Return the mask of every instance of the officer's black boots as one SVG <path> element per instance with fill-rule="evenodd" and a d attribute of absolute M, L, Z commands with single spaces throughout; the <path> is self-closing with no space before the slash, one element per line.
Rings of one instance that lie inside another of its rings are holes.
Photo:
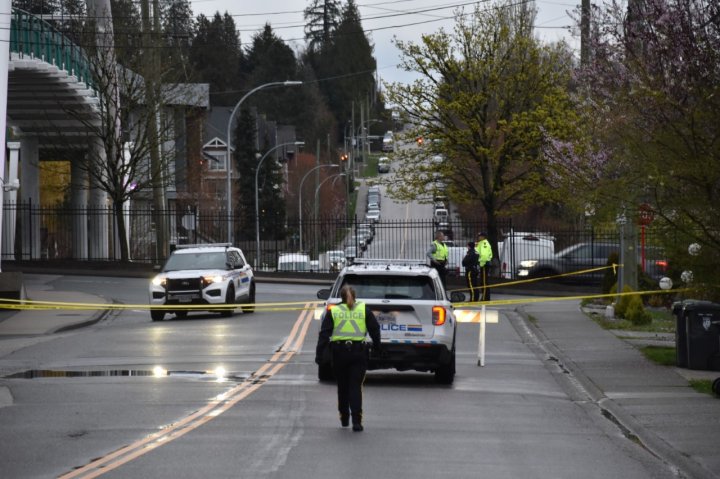
<path fill-rule="evenodd" d="M 360 432 L 364 430 L 362 424 L 358 423 L 354 423 L 352 427 L 352 430 L 355 432 Z"/>
<path fill-rule="evenodd" d="M 362 420 L 362 413 L 353 413 L 352 416 L 352 421 L 353 425 L 352 428 L 354 432 L 358 432 L 363 431 Z"/>
<path fill-rule="evenodd" d="M 343 427 L 348 427 L 349 425 L 349 414 L 345 413 L 346 414 L 340 413 L 340 419 L 342 428 Z"/>

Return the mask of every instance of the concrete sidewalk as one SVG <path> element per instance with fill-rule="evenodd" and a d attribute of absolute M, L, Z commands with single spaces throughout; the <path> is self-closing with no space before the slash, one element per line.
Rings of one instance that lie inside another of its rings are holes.
<path fill-rule="evenodd" d="M 704 478 L 720 477 L 720 399 L 697 392 L 689 386 L 688 378 L 701 378 L 712 379 L 720 377 L 720 372 L 694 371 L 658 365 L 645 358 L 636 346 L 603 329 L 583 313 L 578 301 L 555 301 L 525 305 L 518 311 L 524 317 L 530 336 L 534 335 L 538 346 L 545 352 L 548 365 L 560 369 L 579 393 L 576 401 L 593 404 L 604 417 L 615 423 L 627 438 L 640 444 L 654 455 L 666 461 L 681 477 Z"/>

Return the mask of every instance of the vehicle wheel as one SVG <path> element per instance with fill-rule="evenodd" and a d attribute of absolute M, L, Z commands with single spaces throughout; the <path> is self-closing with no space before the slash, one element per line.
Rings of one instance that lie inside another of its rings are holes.
<path fill-rule="evenodd" d="M 233 286 L 229 286 L 227 289 L 225 303 L 228 307 L 222 309 L 220 314 L 224 317 L 228 317 L 232 316 L 235 308 L 235 294 Z"/>
<path fill-rule="evenodd" d="M 247 302 L 248 304 L 241 307 L 242 312 L 245 314 L 249 314 L 255 312 L 255 283 L 253 282 L 250 287 L 250 292 L 249 297 Z"/>
<path fill-rule="evenodd" d="M 165 313 L 161 310 L 151 310 L 151 313 L 150 311 L 152 321 L 162 321 L 164 318 Z"/>
<path fill-rule="evenodd" d="M 332 365 L 328 363 L 324 364 L 320 364 L 318 367 L 318 377 L 319 381 L 334 381 L 335 377 L 333 372 Z"/>
<path fill-rule="evenodd" d="M 439 384 L 443 384 L 448 385 L 452 384 L 454 380 L 455 370 L 455 352 L 453 351 L 450 361 L 446 364 L 440 366 L 435 372 L 435 382 Z"/>
<path fill-rule="evenodd" d="M 183 319 L 187 317 L 188 313 L 188 311 L 184 310 L 180 311 L 176 311 L 175 314 L 178 319 Z"/>

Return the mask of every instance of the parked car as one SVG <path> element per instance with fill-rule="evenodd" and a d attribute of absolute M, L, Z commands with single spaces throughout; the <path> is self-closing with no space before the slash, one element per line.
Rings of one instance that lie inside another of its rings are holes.
<path fill-rule="evenodd" d="M 386 173 L 390 172 L 390 159 L 387 157 L 380 157 L 378 161 L 377 169 L 378 173 Z"/>
<path fill-rule="evenodd" d="M 369 222 L 376 223 L 380 220 L 381 216 L 380 211 L 379 209 L 372 209 L 374 210 L 369 210 L 366 214 L 365 220 Z"/>
<path fill-rule="evenodd" d="M 330 250 L 326 252 L 324 258 L 321 254 L 321 262 L 320 267 L 322 271 L 338 272 L 344 267 L 346 263 L 345 252 L 342 250 Z"/>
<path fill-rule="evenodd" d="M 499 275 L 502 279 L 516 279 L 522 261 L 539 258 L 549 258 L 555 256 L 555 248 L 554 237 L 546 233 L 512 232 L 505 236 L 504 240 L 498 244 L 498 251 L 499 259 L 498 263 L 500 268 Z"/>
<path fill-rule="evenodd" d="M 620 254 L 620 247 L 619 243 L 597 242 L 583 242 L 568 247 L 554 255 L 529 259 L 521 261 L 518 271 L 518 277 L 544 277 L 589 270 L 606 266 L 608 259 L 612 253 Z M 667 265 L 660 250 L 653 248 L 647 256 L 645 267 L 646 273 L 656 280 L 664 276 Z M 574 280 L 583 280 L 595 282 L 599 282 L 603 277 L 605 270 L 597 270 L 567 276 L 563 279 Z"/>

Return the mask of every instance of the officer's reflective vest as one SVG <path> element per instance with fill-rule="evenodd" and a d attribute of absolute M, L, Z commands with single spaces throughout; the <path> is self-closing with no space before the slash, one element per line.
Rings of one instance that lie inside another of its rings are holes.
<path fill-rule="evenodd" d="M 351 311 L 346 304 L 342 303 L 335 306 L 330 310 L 332 315 L 334 327 L 330 341 L 364 341 L 367 331 L 365 314 L 366 308 L 364 303 L 357 302 Z"/>
<path fill-rule="evenodd" d="M 485 239 L 478 242 L 476 246 L 476 250 L 478 254 L 478 261 L 480 266 L 483 267 L 484 265 L 492 260 L 492 248 L 488 240 Z"/>
<path fill-rule="evenodd" d="M 432 258 L 437 261 L 442 261 L 447 260 L 448 256 L 448 250 L 447 246 L 443 243 L 436 240 L 433 242 L 435 246 L 435 251 L 432 255 Z"/>

